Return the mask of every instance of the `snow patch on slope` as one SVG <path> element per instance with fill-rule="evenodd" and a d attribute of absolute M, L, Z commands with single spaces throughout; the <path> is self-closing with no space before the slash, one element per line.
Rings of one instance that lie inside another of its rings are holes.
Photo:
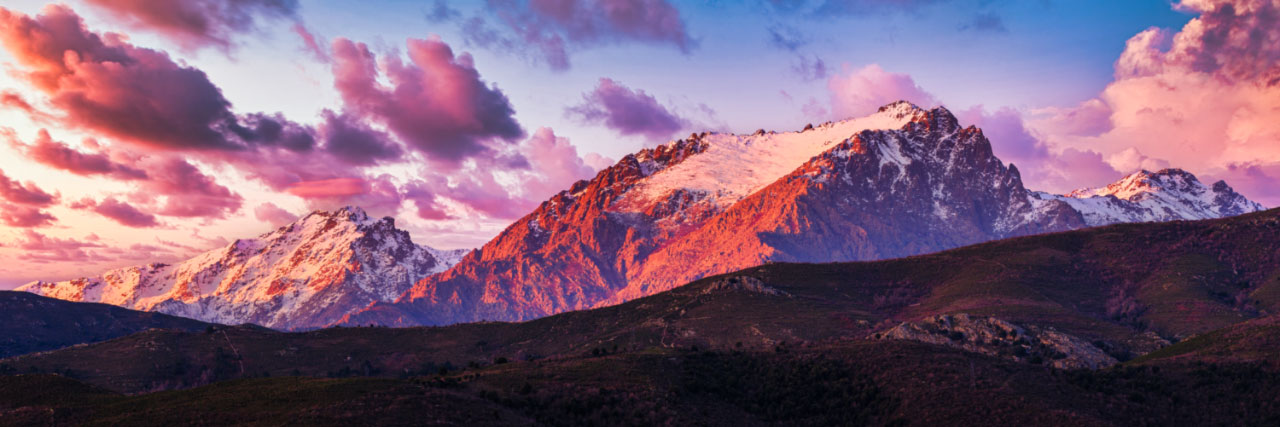
<path fill-rule="evenodd" d="M 900 102 L 885 107 L 875 114 L 861 118 L 828 123 L 798 132 L 757 132 L 751 135 L 709 134 L 703 138 L 707 146 L 704 152 L 692 156 L 673 166 L 660 170 L 645 169 L 646 179 L 640 182 L 625 195 L 619 205 L 647 207 L 664 200 L 673 192 L 683 189 L 691 192 L 707 194 L 709 199 L 722 210 L 791 172 L 798 166 L 864 130 L 884 130 L 901 128 L 924 110 L 908 103 Z M 906 159 L 898 154 L 884 157 L 905 164 Z"/>

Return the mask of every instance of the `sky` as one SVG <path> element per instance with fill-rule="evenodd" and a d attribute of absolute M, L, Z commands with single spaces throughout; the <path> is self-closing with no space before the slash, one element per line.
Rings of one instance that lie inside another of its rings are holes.
<path fill-rule="evenodd" d="M 963 123 L 982 127 L 999 158 L 1017 165 L 1029 188 L 1054 192 L 1104 185 L 1138 169 L 1185 168 L 1207 183 L 1222 180 L 1269 208 L 1280 203 L 1280 0 L 1091 1 L 1037 0 L 489 0 L 485 1 L 133 0 L 71 0 L 61 3 L 9 0 L 0 7 L 0 290 L 34 280 L 66 280 L 124 266 L 178 260 L 271 230 L 312 210 L 357 205 L 378 216 L 393 216 L 417 243 L 445 249 L 478 247 L 546 198 L 637 150 L 701 131 L 797 130 L 808 124 L 860 116 L 898 99 L 951 109 Z"/>

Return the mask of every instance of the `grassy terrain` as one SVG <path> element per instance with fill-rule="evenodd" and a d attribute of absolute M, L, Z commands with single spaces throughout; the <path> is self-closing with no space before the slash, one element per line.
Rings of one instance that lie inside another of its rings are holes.
<path fill-rule="evenodd" d="M 1154 351 L 1134 360 L 1134 364 L 1163 364 L 1205 362 L 1222 363 L 1245 362 L 1263 362 L 1280 368 L 1280 327 L 1280 315 L 1272 315 L 1267 317 L 1252 320 L 1195 336 L 1167 347 Z"/>
<path fill-rule="evenodd" d="M 360 424 L 587 425 L 1193 425 L 1271 424 L 1280 422 L 1280 372 L 1255 364 L 1209 364 L 1160 367 L 1120 367 L 1096 371 L 1061 371 L 917 343 L 857 341 L 837 344 L 780 347 L 771 351 L 717 351 L 655 348 L 537 361 L 516 361 L 399 379 L 361 377 L 340 379 L 281 377 L 232 380 L 192 389 L 127 396 L 54 375 L 0 376 L 0 424 L 171 425 L 206 424 L 276 425 L 295 422 L 310 425 Z"/>

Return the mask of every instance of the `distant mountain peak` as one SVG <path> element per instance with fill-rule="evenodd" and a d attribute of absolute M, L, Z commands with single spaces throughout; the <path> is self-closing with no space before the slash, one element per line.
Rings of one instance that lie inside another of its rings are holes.
<path fill-rule="evenodd" d="M 1168 168 L 1153 172 L 1144 169 L 1132 173 L 1111 184 L 1102 187 L 1078 189 L 1060 197 L 1038 192 L 1035 197 L 1046 200 L 1051 199 L 1061 200 L 1082 213 L 1088 225 L 1095 226 L 1123 222 L 1143 222 L 1185 219 L 1206 219 L 1237 215 L 1264 210 L 1263 206 L 1246 198 L 1235 191 L 1223 181 L 1219 181 L 1210 186 L 1203 184 L 1194 174 L 1178 168 Z"/>
<path fill-rule="evenodd" d="M 100 276 L 61 282 L 35 282 L 18 289 L 71 301 L 103 302 L 130 308 L 159 312 L 225 324 L 255 323 L 282 329 L 307 329 L 327 325 L 343 315 L 374 302 L 393 300 L 419 279 L 444 270 L 456 263 L 467 251 L 444 251 L 413 244 L 408 233 L 395 227 L 393 218 L 372 219 L 360 207 L 350 206 L 330 211 L 318 210 L 256 238 L 242 239 L 175 264 L 156 263 L 108 271 Z"/>
<path fill-rule="evenodd" d="M 1182 169 L 1176 168 L 1168 168 L 1153 172 L 1144 169 L 1136 171 L 1113 183 L 1103 187 L 1079 189 L 1071 192 L 1065 196 L 1080 198 L 1099 196 L 1114 196 L 1121 199 L 1129 200 L 1138 195 L 1145 193 L 1161 191 L 1177 191 L 1181 192 L 1196 191 L 1201 188 L 1208 189 L 1194 175 Z"/>

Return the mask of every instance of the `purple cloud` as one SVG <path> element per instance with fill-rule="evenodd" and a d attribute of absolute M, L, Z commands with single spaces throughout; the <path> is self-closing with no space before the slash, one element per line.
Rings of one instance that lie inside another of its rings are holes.
<path fill-rule="evenodd" d="M 491 27 L 486 19 L 478 16 L 460 21 L 461 28 L 468 42 L 480 47 L 498 49 L 522 55 L 531 48 L 538 52 L 538 60 L 546 63 L 554 70 L 562 71 L 570 68 L 569 49 L 573 47 L 586 47 L 612 43 L 631 42 L 672 45 L 687 54 L 698 44 L 689 34 L 679 10 L 665 0 L 488 0 L 487 9 L 503 28 L 497 29 Z"/>
<path fill-rule="evenodd" d="M 290 223 L 297 219 L 298 216 L 270 202 L 265 202 L 254 208 L 254 215 L 257 220 L 273 225 L 281 225 Z"/>
<path fill-rule="evenodd" d="M 642 135 L 651 139 L 664 139 L 687 126 L 688 121 L 671 112 L 642 90 L 633 90 L 611 79 L 601 77 L 596 89 L 583 95 L 583 103 L 566 109 L 566 116 L 575 117 L 585 123 L 601 124 L 624 135 Z"/>
<path fill-rule="evenodd" d="M 25 228 L 40 227 L 52 225 L 56 221 L 56 217 L 49 214 L 37 207 L 0 202 L 0 222 L 12 227 Z"/>
<path fill-rule="evenodd" d="M 488 151 L 487 142 L 494 139 L 512 141 L 524 136 L 524 130 L 514 118 L 514 111 L 505 95 L 495 87 L 490 87 L 481 79 L 469 54 L 455 55 L 448 45 L 437 39 L 422 40 L 410 39 L 406 48 L 410 62 L 405 64 L 398 56 L 385 56 L 381 64 L 390 87 L 380 83 L 379 63 L 365 44 L 337 38 L 332 45 L 335 83 L 348 112 L 369 120 L 383 123 L 394 134 L 411 147 L 431 156 L 429 160 L 452 164 Z"/>
<path fill-rule="evenodd" d="M 86 198 L 70 204 L 71 208 L 91 211 L 113 220 L 122 225 L 137 228 L 152 228 L 161 226 L 155 215 L 144 212 L 130 204 L 109 197 L 99 202 Z"/>
<path fill-rule="evenodd" d="M 24 183 L 10 178 L 0 169 L 0 198 L 9 202 L 37 207 L 47 207 L 58 202 L 58 195 L 48 193 L 41 189 L 34 183 L 29 181 Z"/>
<path fill-rule="evenodd" d="M 231 47 L 233 36 L 256 30 L 261 20 L 297 17 L 298 4 L 296 0 L 86 0 L 89 5 L 103 9 L 115 17 L 134 27 L 155 31 L 174 41 L 185 50 L 192 50 L 213 45 L 227 51 Z"/>
<path fill-rule="evenodd" d="M 145 171 L 112 160 L 107 153 L 83 153 L 72 148 L 64 143 L 53 140 L 45 129 L 41 129 L 33 142 L 29 146 L 13 139 L 9 142 L 30 159 L 47 166 L 82 176 L 106 175 L 118 180 L 126 181 L 144 179 L 148 177 Z"/>

